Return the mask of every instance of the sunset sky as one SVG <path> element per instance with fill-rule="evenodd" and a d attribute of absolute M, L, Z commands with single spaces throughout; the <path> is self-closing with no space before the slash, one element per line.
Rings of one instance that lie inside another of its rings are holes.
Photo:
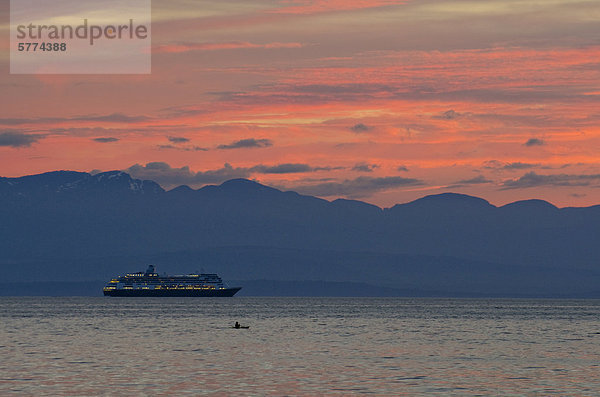
<path fill-rule="evenodd" d="M 144 75 L 9 75 L 9 1 L 2 0 L 0 56 L 0 176 L 13 177 L 56 170 L 98 171 L 125 170 L 135 177 L 155 180 L 167 189 L 184 184 L 197 188 L 242 176 L 275 187 L 330 199 L 341 197 L 358 199 L 386 207 L 428 195 L 452 191 L 481 197 L 496 205 L 538 197 L 561 207 L 600 204 L 600 4 L 599 0 L 403 0 L 332 0 L 328 1 L 276 0 L 230 1 L 152 0 L 152 74 Z"/>

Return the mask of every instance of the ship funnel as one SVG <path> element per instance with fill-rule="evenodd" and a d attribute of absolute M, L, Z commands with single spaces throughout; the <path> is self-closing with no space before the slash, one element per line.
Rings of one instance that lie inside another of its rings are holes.
<path fill-rule="evenodd" d="M 146 274 L 153 274 L 155 273 L 155 269 L 154 265 L 149 265 L 147 271 L 146 269 Z"/>

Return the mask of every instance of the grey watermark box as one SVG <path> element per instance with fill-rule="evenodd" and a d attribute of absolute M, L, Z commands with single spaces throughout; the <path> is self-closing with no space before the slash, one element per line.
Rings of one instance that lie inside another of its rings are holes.
<path fill-rule="evenodd" d="M 151 0 L 10 0 L 10 74 L 149 74 L 151 70 Z"/>

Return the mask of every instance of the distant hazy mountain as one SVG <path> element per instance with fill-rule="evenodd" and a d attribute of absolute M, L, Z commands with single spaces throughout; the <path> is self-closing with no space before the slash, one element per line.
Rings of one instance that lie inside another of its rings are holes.
<path fill-rule="evenodd" d="M 352 200 L 328 201 L 292 192 L 284 192 L 242 178 L 196 190 L 183 186 L 166 192 L 155 182 L 132 179 L 128 174 L 115 171 L 93 175 L 77 172 L 60 171 L 17 178 L 0 178 L 0 267 L 3 277 L 0 283 L 37 283 L 60 282 L 105 280 L 119 273 L 144 269 L 147 263 L 156 263 L 160 272 L 189 272 L 202 269 L 220 273 L 224 278 L 246 281 L 257 294 L 275 293 L 274 284 L 316 295 L 331 295 L 322 291 L 327 282 L 342 292 L 347 285 L 348 295 L 383 294 L 420 295 L 600 296 L 600 206 L 559 209 L 542 200 L 528 200 L 497 207 L 480 198 L 456 194 L 433 195 L 387 209 Z"/>

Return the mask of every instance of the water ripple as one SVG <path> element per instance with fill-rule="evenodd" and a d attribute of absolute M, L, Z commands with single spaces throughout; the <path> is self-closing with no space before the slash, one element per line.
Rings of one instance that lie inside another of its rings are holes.
<path fill-rule="evenodd" d="M 339 395 L 362 394 L 385 395 L 590 395 L 600 389 L 599 369 L 600 351 L 595 336 L 600 335 L 600 301 L 515 300 L 332 298 L 136 299 L 81 298 L 1 298 L 0 303 L 0 333 L 3 359 L 0 363 L 0 394 L 39 395 L 105 395 L 118 390 L 118 394 L 167 396 L 176 393 L 180 395 Z M 239 333 L 229 327 L 236 321 L 250 325 L 250 329 Z"/>

